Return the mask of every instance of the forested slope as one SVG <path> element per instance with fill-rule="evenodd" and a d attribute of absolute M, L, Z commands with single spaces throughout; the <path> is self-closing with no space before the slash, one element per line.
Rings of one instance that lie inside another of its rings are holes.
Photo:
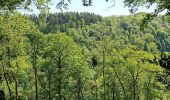
<path fill-rule="evenodd" d="M 142 50 L 155 52 L 158 50 L 162 52 L 165 52 L 170 51 L 170 47 L 169 32 L 169 23 L 167 19 L 166 21 L 166 16 L 159 16 L 150 22 L 144 29 L 141 27 L 144 16 L 145 18 L 145 13 L 138 13 L 134 15 L 124 16 L 116 16 L 106 17 L 104 18 L 98 15 L 93 14 L 89 13 L 84 13 L 66 12 L 67 13 L 63 13 L 49 14 L 46 18 L 46 19 L 42 21 L 41 19 L 42 15 L 36 16 L 32 16 L 35 22 L 39 27 L 39 28 L 42 32 L 47 34 L 48 33 L 63 32 L 72 37 L 80 45 L 82 40 L 83 41 L 90 42 L 87 40 L 92 40 L 92 38 L 95 38 L 95 41 L 100 41 L 103 35 L 107 36 L 111 36 L 112 39 L 121 39 L 133 45 L 135 45 L 140 49 Z M 75 38 L 79 38 L 81 37 L 81 41 L 80 40 L 76 40 Z M 84 45 L 87 45 L 89 43 L 84 43 Z"/>
<path fill-rule="evenodd" d="M 166 20 L 166 16 L 159 16 L 155 18 L 145 27 L 140 26 L 145 13 L 140 13 L 127 16 L 118 16 L 102 17 L 102 16 L 89 13 L 83 13 L 67 12 L 65 13 L 48 14 L 44 19 L 44 15 L 35 16 L 35 15 L 26 16 L 16 13 L 4 15 L 0 17 L 0 65 L 1 85 L 0 89 L 4 91 L 6 99 L 19 99 L 24 100 L 28 99 L 30 100 L 34 99 L 38 100 L 54 100 L 52 99 L 61 100 L 142 100 L 165 99 L 170 98 L 169 86 L 169 72 L 160 66 L 161 53 L 163 52 L 167 54 L 170 50 L 170 23 Z"/>

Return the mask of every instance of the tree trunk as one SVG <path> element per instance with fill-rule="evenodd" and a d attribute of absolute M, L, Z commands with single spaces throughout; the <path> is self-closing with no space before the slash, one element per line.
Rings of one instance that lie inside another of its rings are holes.
<path fill-rule="evenodd" d="M 133 92 L 134 98 L 132 99 L 136 100 L 136 83 L 134 81 L 133 86 Z"/>
<path fill-rule="evenodd" d="M 51 100 L 51 74 L 48 68 L 48 94 L 49 100 Z"/>
<path fill-rule="evenodd" d="M 20 99 L 19 98 L 18 83 L 18 78 L 17 80 L 18 74 L 18 70 L 19 66 L 18 65 L 18 60 L 16 63 L 17 70 L 16 74 L 16 78 L 14 74 L 12 74 L 13 76 L 13 78 L 15 82 L 15 88 L 16 100 Z"/>
<path fill-rule="evenodd" d="M 19 95 L 18 94 L 18 81 L 13 72 L 12 73 L 12 77 L 15 83 L 15 99 L 18 100 Z"/>
<path fill-rule="evenodd" d="M 128 100 L 126 91 L 122 81 L 121 80 L 118 75 L 116 71 L 114 69 L 114 72 L 116 76 L 117 77 L 120 84 L 123 90 L 124 96 L 125 99 Z"/>
<path fill-rule="evenodd" d="M 103 55 L 102 53 L 103 57 L 102 66 L 103 64 L 102 68 L 103 78 L 103 82 L 104 88 L 103 86 L 104 92 L 104 100 L 106 100 L 106 89 L 105 76 L 105 48 L 103 48 L 103 53 L 102 51 Z"/>
<path fill-rule="evenodd" d="M 18 100 L 19 96 L 18 87 L 18 80 L 16 78 L 15 83 L 15 90 L 16 96 L 16 100 Z"/>
<path fill-rule="evenodd" d="M 150 100 L 150 94 L 149 89 L 150 83 L 151 81 L 149 77 L 149 81 L 147 87 L 147 98 L 146 96 L 147 99 L 145 100 Z"/>
<path fill-rule="evenodd" d="M 10 40 L 10 36 L 8 34 L 7 43 L 7 50 L 8 62 L 7 60 L 8 64 L 8 67 L 11 68 L 11 65 L 10 58 L 11 60 L 10 55 L 10 45 L 9 44 Z M 12 100 L 12 91 L 10 94 L 10 100 Z"/>
<path fill-rule="evenodd" d="M 78 100 L 81 100 L 81 81 L 79 76 L 77 84 L 78 82 L 77 86 L 78 84 L 78 87 L 77 96 Z"/>
<path fill-rule="evenodd" d="M 10 99 L 12 98 L 12 92 L 10 87 L 9 84 L 6 74 L 3 62 L 1 59 L 2 66 L 3 70 L 2 68 L 3 72 L 3 75 L 5 79 L 5 81 L 7 85 L 8 90 Z"/>
<path fill-rule="evenodd" d="M 58 60 L 58 72 L 59 76 L 58 81 L 58 100 L 61 100 L 62 98 L 61 89 L 63 88 L 61 87 L 62 81 L 62 77 L 61 68 L 62 70 L 61 63 L 61 57 L 59 57 Z"/>
<path fill-rule="evenodd" d="M 95 78 L 95 96 L 96 100 L 98 100 L 98 90 L 97 87 L 98 89 L 97 83 Z"/>
<path fill-rule="evenodd" d="M 34 52 L 33 50 L 33 65 L 34 73 L 35 87 L 35 100 L 38 100 L 38 90 L 37 77 L 37 73 L 36 60 L 37 59 L 36 55 L 37 51 L 35 45 L 33 47 Z"/>
<path fill-rule="evenodd" d="M 35 99 L 38 100 L 38 90 L 37 77 L 37 69 L 34 65 L 35 70 L 34 68 L 35 80 L 35 87 L 36 95 Z"/>
<path fill-rule="evenodd" d="M 113 82 L 112 93 L 112 100 L 115 100 L 115 95 L 114 97 L 115 93 L 115 82 Z"/>

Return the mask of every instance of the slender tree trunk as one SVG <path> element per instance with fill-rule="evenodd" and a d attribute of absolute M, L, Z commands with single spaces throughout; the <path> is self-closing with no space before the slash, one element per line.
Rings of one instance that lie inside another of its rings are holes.
<path fill-rule="evenodd" d="M 106 97 L 106 89 L 105 76 L 105 48 L 103 48 L 103 53 L 102 51 L 103 55 L 102 53 L 103 57 L 102 66 L 103 64 L 102 68 L 103 78 L 103 82 L 104 88 L 103 86 L 104 92 L 104 100 L 108 99 Z"/>
<path fill-rule="evenodd" d="M 14 74 L 13 73 L 13 78 L 15 82 L 15 88 L 16 100 L 20 99 L 19 98 L 18 83 L 18 77 L 17 79 L 18 75 L 18 70 L 19 66 L 18 65 L 18 60 L 16 63 L 17 70 L 16 74 L 16 78 Z"/>
<path fill-rule="evenodd" d="M 9 84 L 6 74 L 3 62 L 1 59 L 2 67 L 3 67 L 2 71 L 3 69 L 3 75 L 5 79 L 5 81 L 7 85 L 8 90 L 10 99 L 12 98 L 12 92 L 10 87 Z"/>
<path fill-rule="evenodd" d="M 62 77 L 61 68 L 62 70 L 61 63 L 61 57 L 59 57 L 58 60 L 58 72 L 59 76 L 58 81 L 58 100 L 61 100 L 62 98 L 61 89 L 63 88 L 61 87 L 62 81 Z"/>
<path fill-rule="evenodd" d="M 18 94 L 18 81 L 13 72 L 12 73 L 12 77 L 15 83 L 15 99 L 18 100 L 19 95 Z"/>
<path fill-rule="evenodd" d="M 125 99 L 128 100 L 127 95 L 125 88 L 123 84 L 116 71 L 114 70 L 116 77 L 117 77 L 120 84 L 123 90 L 124 96 Z"/>
<path fill-rule="evenodd" d="M 97 83 L 95 78 L 95 97 L 96 99 L 94 100 L 98 100 L 98 90 L 97 87 L 98 89 Z"/>
<path fill-rule="evenodd" d="M 51 74 L 48 68 L 48 94 L 49 100 L 51 100 Z"/>
<path fill-rule="evenodd" d="M 7 63 L 8 61 L 8 67 L 11 68 L 11 65 L 10 58 L 11 60 L 10 55 L 10 45 L 9 44 L 10 40 L 10 36 L 8 34 L 7 41 L 7 54 L 8 58 L 7 56 L 8 60 Z M 12 91 L 10 94 L 10 100 L 12 100 Z M 12 73 L 13 75 L 13 72 Z"/>
<path fill-rule="evenodd" d="M 8 89 L 10 97 L 10 100 L 12 100 L 12 93 L 11 89 L 9 85 L 9 83 L 6 76 L 6 73 L 4 73 L 4 78 L 5 78 Z"/>
<path fill-rule="evenodd" d="M 133 86 L 133 96 L 134 98 L 132 99 L 136 100 L 136 86 L 134 81 Z"/>
<path fill-rule="evenodd" d="M 78 81 L 78 85 L 77 83 L 78 87 L 78 91 L 77 94 L 78 100 L 81 100 L 81 80 L 79 76 Z"/>
<path fill-rule="evenodd" d="M 16 78 L 15 83 L 15 90 L 16 96 L 16 100 L 18 100 L 19 95 L 18 88 L 18 80 Z"/>
<path fill-rule="evenodd" d="M 133 88 L 133 100 L 136 100 L 136 83 L 134 74 L 132 72 L 132 74 L 133 86 L 132 84 Z"/>
<path fill-rule="evenodd" d="M 35 87 L 36 95 L 35 99 L 38 100 L 38 90 L 37 77 L 37 69 L 34 65 L 35 69 L 34 68 L 35 79 Z"/>
<path fill-rule="evenodd" d="M 113 82 L 112 93 L 112 100 L 115 100 L 115 95 L 114 97 L 115 93 L 115 82 Z"/>
<path fill-rule="evenodd" d="M 137 73 L 136 78 L 134 73 L 135 72 L 133 72 L 128 68 L 129 71 L 132 77 L 133 85 L 132 84 L 133 90 L 132 88 L 133 92 L 133 100 L 136 100 L 138 96 L 136 95 L 137 89 L 137 81 L 139 74 L 139 68 L 137 69 Z"/>
<path fill-rule="evenodd" d="M 114 93 L 115 95 L 114 86 L 112 89 L 112 100 L 116 100 L 115 99 Z"/>
<path fill-rule="evenodd" d="M 33 64 L 34 74 L 35 88 L 35 100 L 38 100 L 38 88 L 37 77 L 37 73 L 36 60 L 37 59 L 36 56 L 37 51 L 35 45 L 33 47 L 34 52 L 33 50 Z"/>

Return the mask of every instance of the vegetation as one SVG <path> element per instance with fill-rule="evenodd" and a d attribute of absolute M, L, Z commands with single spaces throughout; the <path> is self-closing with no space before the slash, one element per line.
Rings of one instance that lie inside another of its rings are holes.
<path fill-rule="evenodd" d="M 169 56 L 168 52 L 170 52 L 170 23 L 166 20 L 168 16 L 158 16 L 152 20 L 144 30 L 140 30 L 140 24 L 145 16 L 145 13 L 141 13 L 125 16 L 121 16 L 101 17 L 101 16 L 89 13 L 79 13 L 71 12 L 50 14 L 42 19 L 43 14 L 38 16 L 34 15 L 26 16 L 15 12 L 7 13 L 0 16 L 0 87 L 0 99 L 3 100 L 5 94 L 5 98 L 11 100 L 15 99 L 16 100 L 54 100 L 52 99 L 61 100 L 150 100 L 157 99 L 164 100 L 170 98 L 169 79 Z"/>

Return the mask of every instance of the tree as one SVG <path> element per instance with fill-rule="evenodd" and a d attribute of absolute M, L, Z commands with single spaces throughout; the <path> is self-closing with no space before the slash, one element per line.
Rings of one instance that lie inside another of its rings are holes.
<path fill-rule="evenodd" d="M 36 29 L 34 33 L 30 33 L 26 34 L 26 35 L 29 40 L 29 42 L 31 46 L 30 48 L 31 48 L 29 53 L 30 53 L 32 65 L 33 71 L 34 69 L 34 73 L 35 87 L 35 100 L 38 100 L 38 63 L 37 65 L 38 56 L 41 54 L 39 54 L 43 44 L 42 43 L 43 38 L 41 33 L 37 30 L 36 32 Z"/>
<path fill-rule="evenodd" d="M 117 86 L 120 86 L 120 90 L 122 94 L 121 98 L 124 99 L 128 99 L 135 100 L 142 99 L 150 97 L 153 99 L 154 98 L 160 98 L 162 97 L 158 94 L 162 92 L 158 92 L 154 94 L 151 94 L 158 90 L 160 89 L 160 91 L 164 89 L 165 88 L 159 85 L 160 84 L 155 78 L 157 74 L 157 73 L 161 73 L 162 69 L 158 66 L 148 62 L 148 60 L 152 60 L 154 56 L 153 55 L 143 51 L 136 51 L 134 48 L 134 46 L 127 45 L 126 50 L 125 48 L 116 53 L 113 53 L 112 56 L 111 60 L 110 65 L 113 69 L 113 71 L 115 74 L 116 79 L 119 79 L 116 81 Z M 158 88 L 154 87 L 154 84 L 157 84 L 155 85 L 161 88 Z M 149 94 L 150 96 L 146 95 Z"/>
<path fill-rule="evenodd" d="M 0 88 L 4 91 L 6 99 L 30 99 L 28 100 L 37 99 L 45 99 L 54 100 L 52 99 L 91 100 L 103 99 L 112 100 L 120 100 L 124 99 L 128 100 L 159 99 L 166 99 L 170 93 L 168 76 L 159 65 L 164 66 L 167 70 L 169 66 L 169 56 L 162 56 L 162 60 L 158 61 L 159 52 L 168 50 L 170 42 L 169 35 L 168 33 L 170 28 L 168 22 L 165 22 L 163 17 L 161 14 L 148 24 L 148 28 L 144 30 L 140 30 L 140 23 L 143 17 L 144 13 L 139 13 L 135 15 L 121 16 L 117 16 L 104 18 L 98 15 L 91 13 L 66 13 L 60 13 L 47 15 L 45 20 L 41 20 L 42 15 L 38 16 L 27 16 L 16 13 L 6 13 L 0 17 Z"/>
<path fill-rule="evenodd" d="M 10 84 L 12 85 L 14 81 L 15 85 L 15 99 L 18 100 L 20 95 L 19 84 L 20 86 L 20 81 L 23 81 L 20 79 L 21 73 L 22 71 L 28 68 L 28 61 L 27 63 L 28 56 L 26 55 L 27 47 L 27 41 L 26 34 L 30 32 L 34 32 L 37 30 L 34 24 L 30 21 L 26 19 L 26 17 L 21 15 L 17 13 L 12 13 L 14 14 L 11 14 L 4 16 L 4 21 L 3 19 L 1 34 L 2 38 L 1 42 L 2 48 L 1 62 L 2 66 L 6 68 L 3 68 L 4 74 L 8 88 L 10 97 L 8 98 L 12 99 L 12 94 L 13 90 L 10 88 Z M 15 22 L 13 21 L 14 19 L 15 21 Z M 11 79 L 12 77 L 12 81 Z"/>
<path fill-rule="evenodd" d="M 156 15 L 157 15 L 161 12 L 165 10 L 167 10 L 167 14 L 170 14 L 170 5 L 169 7 L 170 1 L 164 0 L 158 0 L 160 1 L 154 0 L 142 0 L 138 1 L 132 0 L 124 0 L 125 7 L 126 6 L 127 6 L 131 8 L 130 11 L 133 12 L 137 11 L 139 7 L 143 6 L 149 8 L 151 8 L 149 7 L 156 3 L 157 5 L 155 6 L 157 6 L 152 14 L 153 15 L 149 17 L 151 18 Z"/>
<path fill-rule="evenodd" d="M 80 100 L 84 98 L 89 98 L 85 93 L 87 92 L 86 88 L 91 88 L 85 85 L 89 85 L 89 79 L 93 77 L 93 73 L 90 68 L 87 62 L 86 63 L 86 59 L 82 53 L 81 50 L 77 44 L 75 44 L 72 38 L 63 33 L 58 33 L 56 34 L 49 34 L 45 36 L 45 41 L 47 42 L 42 50 L 42 57 L 43 57 L 40 62 L 41 62 L 40 71 L 42 74 L 39 75 L 40 83 L 41 87 L 42 87 L 41 91 L 47 95 L 46 92 L 48 92 L 48 98 L 51 99 L 60 99 L 58 100 L 65 99 L 76 99 Z M 45 96 L 43 97 L 42 95 L 42 98 L 46 98 Z"/>

